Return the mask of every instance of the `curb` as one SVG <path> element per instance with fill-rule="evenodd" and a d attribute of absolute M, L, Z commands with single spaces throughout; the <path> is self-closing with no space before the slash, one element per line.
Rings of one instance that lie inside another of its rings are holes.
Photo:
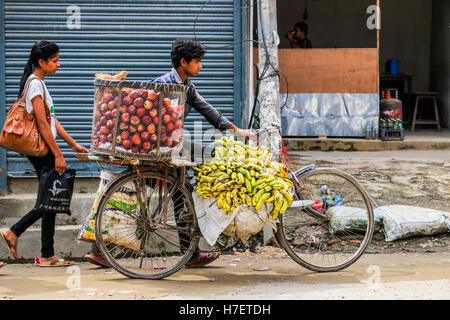
<path fill-rule="evenodd" d="M 329 138 L 325 139 L 313 138 L 306 138 L 302 139 L 296 138 L 283 138 L 286 148 L 293 151 L 376 151 L 399 150 L 450 150 L 450 140 L 433 141 L 425 140 L 397 141 L 365 140 L 363 139 L 335 139 Z"/>
<path fill-rule="evenodd" d="M 71 225 L 69 226 L 56 226 L 54 241 L 55 254 L 65 258 L 81 258 L 89 252 L 91 244 L 83 241 L 77 242 L 76 237 L 81 225 Z M 33 259 L 37 256 L 41 256 L 41 227 L 30 227 L 27 231 L 23 233 L 19 239 L 18 246 L 18 252 L 20 256 L 20 260 L 15 260 L 12 258 L 4 245 L 0 245 L 0 260 L 9 262 L 20 261 L 26 259 Z M 0 228 L 4 229 L 5 227 Z"/>

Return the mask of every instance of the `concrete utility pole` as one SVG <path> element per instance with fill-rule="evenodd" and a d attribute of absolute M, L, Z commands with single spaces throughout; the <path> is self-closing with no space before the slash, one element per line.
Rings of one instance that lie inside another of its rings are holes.
<path fill-rule="evenodd" d="M 264 79 L 260 82 L 258 99 L 260 103 L 260 128 L 268 128 L 274 123 L 281 125 L 279 79 L 277 71 L 278 69 L 278 48 L 279 40 L 277 28 L 276 0 L 258 0 L 258 5 L 257 9 L 258 15 L 257 19 L 258 23 L 258 38 L 259 42 L 258 55 L 258 66 L 260 74 Z M 269 136 L 269 140 L 262 137 L 260 145 L 269 146 L 269 141 L 274 156 L 273 160 L 279 160 L 278 151 L 281 144 L 281 137 L 276 134 Z M 264 244 L 271 242 L 274 236 L 272 228 L 264 226 Z"/>

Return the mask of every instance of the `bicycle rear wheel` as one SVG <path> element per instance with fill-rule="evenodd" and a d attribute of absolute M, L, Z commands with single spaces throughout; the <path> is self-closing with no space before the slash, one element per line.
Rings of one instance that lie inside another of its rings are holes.
<path fill-rule="evenodd" d="M 364 189 L 354 177 L 340 170 L 329 168 L 319 168 L 300 174 L 296 177 L 298 181 L 294 181 L 295 191 L 295 200 L 303 200 L 307 199 L 316 201 L 315 206 L 302 208 L 289 208 L 283 215 L 279 216 L 279 222 L 276 236 L 280 244 L 286 251 L 292 259 L 302 266 L 313 271 L 322 272 L 333 272 L 341 270 L 351 265 L 362 255 L 372 238 L 374 227 L 373 208 L 369 197 Z"/>
<path fill-rule="evenodd" d="M 131 278 L 148 279 L 162 279 L 178 271 L 191 257 L 198 244 L 197 221 L 195 215 L 193 202 L 189 192 L 172 177 L 166 177 L 162 174 L 157 172 L 144 172 L 139 174 L 133 173 L 112 182 L 100 200 L 96 219 L 95 232 L 97 243 L 106 260 L 119 272 Z M 168 194 L 167 201 L 164 201 L 164 194 Z"/>

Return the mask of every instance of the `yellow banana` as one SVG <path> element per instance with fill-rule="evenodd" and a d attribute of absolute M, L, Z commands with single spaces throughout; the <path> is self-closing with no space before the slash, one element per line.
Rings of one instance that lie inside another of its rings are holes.
<path fill-rule="evenodd" d="M 222 146 L 226 147 L 227 145 L 226 141 L 222 140 L 223 139 L 219 139 L 214 141 L 214 145 L 215 147 L 220 146 Z"/>
<path fill-rule="evenodd" d="M 266 199 L 268 199 L 271 195 L 271 194 L 267 192 L 263 194 L 259 199 L 256 206 L 255 207 L 256 210 L 259 210 L 262 205 Z"/>
<path fill-rule="evenodd" d="M 206 176 L 202 176 L 200 180 L 202 182 L 212 183 L 218 178 Z"/>
<path fill-rule="evenodd" d="M 234 183 L 234 181 L 231 181 L 227 182 L 221 185 L 216 189 L 219 191 L 226 189 L 224 188 L 231 187 Z"/>
<path fill-rule="evenodd" d="M 282 214 L 287 210 L 288 206 L 288 201 L 287 199 L 283 197 L 282 205 L 279 211 L 280 214 Z"/>
<path fill-rule="evenodd" d="M 253 196 L 252 203 L 255 208 L 257 204 L 257 201 L 258 203 L 260 197 L 264 194 L 264 190 L 262 190 L 264 189 L 260 190 Z"/>
<path fill-rule="evenodd" d="M 252 201 L 250 196 L 248 194 L 244 195 L 246 196 L 245 198 L 246 200 L 246 204 L 250 207 L 252 205 Z"/>
<path fill-rule="evenodd" d="M 270 203 L 274 201 L 275 199 L 275 197 L 272 193 L 272 196 L 267 199 L 266 198 L 266 203 Z"/>
<path fill-rule="evenodd" d="M 252 186 L 250 180 L 246 177 L 245 176 L 244 180 L 247 191 L 247 192 L 251 193 L 252 189 Z"/>
<path fill-rule="evenodd" d="M 255 187 L 258 189 L 264 189 L 267 185 L 267 183 L 263 182 L 265 183 L 257 184 Z"/>
<path fill-rule="evenodd" d="M 279 212 L 280 209 L 283 203 L 283 199 L 282 194 L 275 190 L 274 195 L 275 193 L 275 197 L 274 206 L 273 212 Z"/>
<path fill-rule="evenodd" d="M 293 200 L 293 196 L 290 193 L 283 190 L 278 191 L 283 195 L 283 197 L 287 199 L 289 205 L 290 204 L 291 204 Z"/>

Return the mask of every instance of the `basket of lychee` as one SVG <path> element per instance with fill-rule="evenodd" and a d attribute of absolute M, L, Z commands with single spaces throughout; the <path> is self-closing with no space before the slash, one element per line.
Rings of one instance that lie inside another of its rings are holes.
<path fill-rule="evenodd" d="M 95 104 L 93 118 L 91 152 L 112 155 L 116 157 L 147 160 L 167 160 L 175 152 L 181 152 L 183 135 L 183 128 L 185 93 L 185 87 L 181 85 L 175 85 L 141 82 L 95 79 Z"/>

